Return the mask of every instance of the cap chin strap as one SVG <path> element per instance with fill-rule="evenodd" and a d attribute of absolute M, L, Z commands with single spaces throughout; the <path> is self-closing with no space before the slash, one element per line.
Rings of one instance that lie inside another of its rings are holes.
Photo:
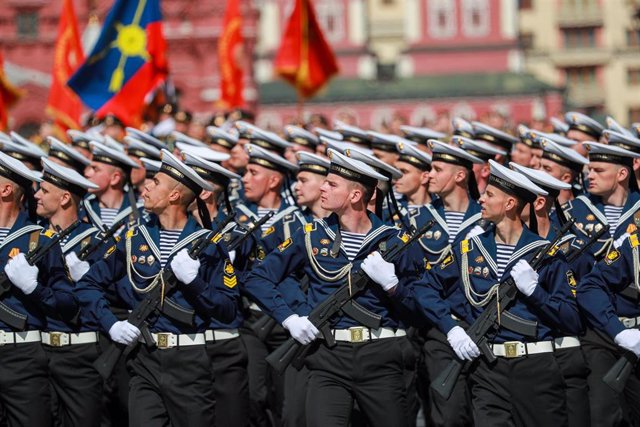
<path fill-rule="evenodd" d="M 535 215 L 535 213 L 534 202 L 531 202 L 530 205 L 529 230 L 530 229 L 533 233 L 538 234 L 538 228 L 537 219 Z"/>
<path fill-rule="evenodd" d="M 212 228 L 212 221 L 207 207 L 205 201 L 200 198 L 199 195 L 196 195 L 196 203 L 198 211 L 203 228 L 211 230 Z"/>
<path fill-rule="evenodd" d="M 30 221 L 34 223 L 37 221 L 37 216 L 36 209 L 37 205 L 35 199 L 32 184 L 24 187 L 25 196 L 28 215 Z"/>
<path fill-rule="evenodd" d="M 383 213 L 383 201 L 384 197 L 381 190 L 376 186 L 375 189 L 376 200 L 375 201 L 375 213 L 378 218 L 382 219 Z"/>

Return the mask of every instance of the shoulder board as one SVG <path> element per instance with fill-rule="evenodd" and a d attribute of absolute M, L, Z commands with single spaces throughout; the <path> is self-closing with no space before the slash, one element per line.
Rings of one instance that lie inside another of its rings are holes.
<path fill-rule="evenodd" d="M 53 235 L 54 237 L 56 233 L 55 231 L 51 229 L 43 230 L 43 231 L 40 233 L 48 238 L 53 238 Z"/>
<path fill-rule="evenodd" d="M 637 233 L 635 233 L 629 236 L 629 241 L 632 248 L 638 247 L 640 245 L 640 241 Z"/>

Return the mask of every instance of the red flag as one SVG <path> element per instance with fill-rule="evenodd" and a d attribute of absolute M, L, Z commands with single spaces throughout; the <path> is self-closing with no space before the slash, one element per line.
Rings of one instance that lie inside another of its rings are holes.
<path fill-rule="evenodd" d="M 316 18 L 312 3 L 308 0 L 295 0 L 296 4 L 288 23 L 275 59 L 275 66 L 277 73 L 294 86 L 301 98 L 309 98 L 315 95 L 328 81 L 333 75 L 337 74 L 339 70 L 335 56 L 325 39 Z"/>
<path fill-rule="evenodd" d="M 23 92 L 11 84 L 8 80 L 4 72 L 4 60 L 1 50 L 0 53 L 0 130 L 7 130 L 8 118 L 8 111 L 19 99 L 23 94 Z"/>
<path fill-rule="evenodd" d="M 243 98 L 242 94 L 243 86 L 243 74 L 241 64 L 243 39 L 241 31 L 242 23 L 242 17 L 240 13 L 240 0 L 229 0 L 225 13 L 223 24 L 223 30 L 218 42 L 218 53 L 221 75 L 221 92 L 220 103 L 222 108 L 231 108 L 243 106 Z"/>
<path fill-rule="evenodd" d="M 68 128 L 76 129 L 80 127 L 80 118 L 82 111 L 82 104 L 79 98 L 66 84 L 70 77 L 84 61 L 84 53 L 82 48 L 72 0 L 64 0 L 63 7 L 58 28 L 58 33 L 54 51 L 54 60 L 52 74 L 52 82 L 46 110 L 47 114 L 55 120 L 55 124 L 64 133 Z"/>

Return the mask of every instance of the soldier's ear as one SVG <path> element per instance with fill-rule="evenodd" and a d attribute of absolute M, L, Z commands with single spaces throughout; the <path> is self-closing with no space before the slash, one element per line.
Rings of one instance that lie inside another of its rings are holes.
<path fill-rule="evenodd" d="M 60 200 L 60 204 L 62 207 L 66 207 L 72 202 L 72 198 L 71 193 L 67 191 L 63 191 Z"/>

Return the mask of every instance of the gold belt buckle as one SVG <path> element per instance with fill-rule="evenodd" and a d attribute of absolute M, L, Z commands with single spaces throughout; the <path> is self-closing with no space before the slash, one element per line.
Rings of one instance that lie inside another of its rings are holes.
<path fill-rule="evenodd" d="M 518 354 L 517 350 L 519 342 L 506 342 L 502 345 L 504 345 L 505 351 L 505 357 L 508 358 L 513 358 L 518 357 Z"/>
<path fill-rule="evenodd" d="M 352 343 L 357 342 L 363 342 L 364 340 L 364 328 L 360 327 L 354 327 L 356 328 L 351 328 L 349 329 Z"/>
<path fill-rule="evenodd" d="M 171 334 L 169 333 L 158 333 L 157 336 L 157 344 L 156 344 L 159 349 L 165 349 L 169 348 L 169 339 Z"/>
<path fill-rule="evenodd" d="M 61 337 L 62 333 L 60 332 L 51 332 L 49 333 L 50 341 L 50 346 L 57 347 L 61 347 L 62 345 Z"/>

